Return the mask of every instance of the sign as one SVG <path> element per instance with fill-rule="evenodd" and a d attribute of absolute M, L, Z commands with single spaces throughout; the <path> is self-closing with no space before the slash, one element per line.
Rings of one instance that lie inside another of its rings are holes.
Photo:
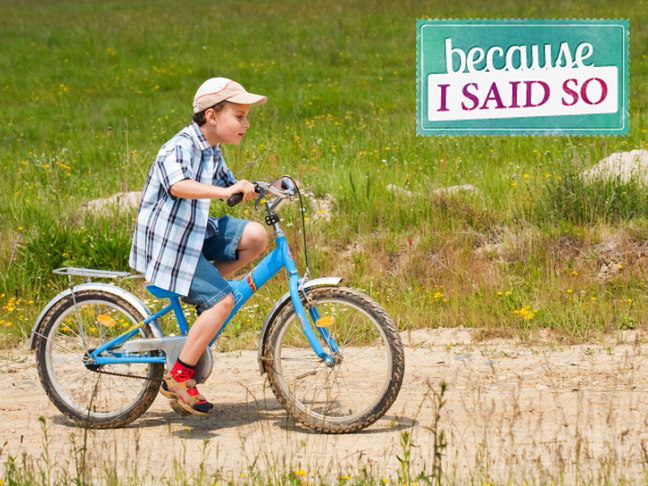
<path fill-rule="evenodd" d="M 625 135 L 628 131 L 628 49 L 629 29 L 628 20 L 492 20 L 418 20 L 417 25 L 417 132 L 421 135 Z"/>

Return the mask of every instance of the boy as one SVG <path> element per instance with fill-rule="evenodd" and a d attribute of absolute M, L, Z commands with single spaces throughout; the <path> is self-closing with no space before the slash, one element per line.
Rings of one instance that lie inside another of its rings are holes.
<path fill-rule="evenodd" d="M 253 184 L 245 180 L 238 181 L 226 165 L 220 149 L 220 143 L 239 145 L 250 125 L 247 118 L 251 104 L 265 104 L 267 97 L 246 92 L 240 84 L 225 78 L 211 78 L 201 85 L 194 98 L 192 123 L 163 145 L 147 177 L 138 214 L 129 263 L 152 284 L 185 296 L 189 302 L 198 304 L 198 314 L 176 363 L 164 379 L 160 391 L 190 413 L 206 416 L 213 407 L 198 391 L 192 378 L 197 362 L 234 307 L 235 299 L 224 277 L 251 261 L 264 251 L 268 238 L 265 228 L 258 223 L 241 220 L 227 216 L 217 219 L 208 217 L 211 199 L 227 199 L 237 193 L 242 193 L 244 202 L 256 196 Z"/>

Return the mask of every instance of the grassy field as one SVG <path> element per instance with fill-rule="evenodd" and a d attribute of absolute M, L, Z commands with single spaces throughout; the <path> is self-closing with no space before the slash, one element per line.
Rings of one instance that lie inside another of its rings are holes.
<path fill-rule="evenodd" d="M 314 275 L 342 275 L 347 285 L 360 287 L 384 305 L 402 329 L 463 326 L 483 329 L 484 335 L 530 336 L 531 331 L 548 328 L 561 340 L 584 342 L 621 329 L 644 328 L 648 322 L 645 275 L 648 204 L 645 190 L 632 184 L 583 186 L 577 174 L 613 152 L 648 148 L 648 1 L 427 1 L 279 2 L 195 0 L 190 8 L 171 1 L 2 1 L 0 81 L 0 232 L 0 345 L 11 346 L 28 337 L 34 320 L 46 302 L 68 284 L 50 272 L 60 265 L 126 270 L 134 213 L 96 217 L 79 212 L 83 203 L 119 192 L 140 190 L 159 146 L 189 122 L 194 91 L 207 77 L 224 76 L 239 80 L 248 90 L 268 95 L 269 104 L 252 109 L 252 128 L 240 147 L 225 147 L 225 158 L 239 178 L 268 180 L 289 173 L 318 198 L 333 197 L 329 222 L 312 202 L 308 207 L 308 235 Z M 415 30 L 416 18 L 630 18 L 630 134 L 626 137 L 416 137 Z M 254 333 L 273 301 L 285 291 L 285 280 L 270 283 L 225 335 L 227 340 Z M 294 250 L 301 250 L 297 206 L 283 211 Z M 470 183 L 479 190 L 451 197 L 432 195 L 434 189 Z M 250 205 L 230 210 L 214 202 L 213 215 L 228 213 L 260 220 Z M 414 193 L 388 191 L 389 183 Z"/>

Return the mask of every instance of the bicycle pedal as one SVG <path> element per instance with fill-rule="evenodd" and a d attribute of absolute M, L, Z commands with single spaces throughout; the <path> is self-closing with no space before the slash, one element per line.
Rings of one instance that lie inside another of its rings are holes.
<path fill-rule="evenodd" d="M 190 415 L 192 414 L 186 410 L 179 405 L 176 400 L 169 400 L 169 403 L 172 409 L 179 415 L 183 417 Z"/>

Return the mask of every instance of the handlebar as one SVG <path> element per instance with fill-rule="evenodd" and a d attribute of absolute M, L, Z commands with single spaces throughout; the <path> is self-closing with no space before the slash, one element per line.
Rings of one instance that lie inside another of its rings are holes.
<path fill-rule="evenodd" d="M 228 200 L 227 198 L 227 203 L 229 207 L 233 207 L 240 203 L 241 202 L 243 198 L 243 194 L 241 193 L 237 193 L 229 198 Z"/>
<path fill-rule="evenodd" d="M 243 199 L 243 193 L 237 193 L 232 196 L 226 201 L 229 207 L 233 207 L 240 203 Z M 257 183 L 254 183 L 255 187 L 255 192 L 259 193 L 259 191 L 257 187 Z"/>
<path fill-rule="evenodd" d="M 267 194 L 270 193 L 276 196 L 280 199 L 287 199 L 293 197 L 298 191 L 292 180 L 288 177 L 281 177 L 281 189 L 279 189 L 272 184 L 260 181 L 254 183 L 255 191 L 259 196 L 255 205 L 258 209 L 258 204 L 261 198 Z M 240 203 L 243 199 L 243 193 L 236 193 L 227 200 L 228 207 L 233 207 Z"/>

